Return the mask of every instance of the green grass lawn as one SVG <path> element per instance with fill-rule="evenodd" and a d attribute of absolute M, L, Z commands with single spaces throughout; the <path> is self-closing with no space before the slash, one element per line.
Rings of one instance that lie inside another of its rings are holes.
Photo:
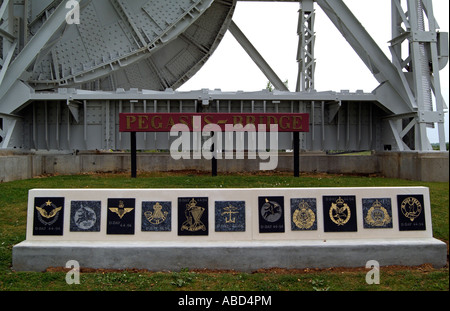
<path fill-rule="evenodd" d="M 365 281 L 367 269 L 336 269 L 288 271 L 278 270 L 260 271 L 253 273 L 201 271 L 150 272 L 146 271 L 81 271 L 81 285 L 66 285 L 65 271 L 51 271 L 43 273 L 31 273 L 15 272 L 11 270 L 12 247 L 25 239 L 28 190 L 35 188 L 220 188 L 299 187 L 366 187 L 427 186 L 430 190 L 434 237 L 448 243 L 449 239 L 449 183 L 420 182 L 386 178 L 319 174 L 315 175 L 304 175 L 299 178 L 294 178 L 288 173 L 250 175 L 244 174 L 225 175 L 216 177 L 192 172 L 182 173 L 167 173 L 141 174 L 138 179 L 131 179 L 128 175 L 116 174 L 59 176 L 4 183 L 0 183 L 0 273 L 0 291 L 31 290 L 92 290 L 111 291 L 115 290 L 128 291 L 133 290 L 170 291 L 174 290 L 215 291 L 221 290 L 242 291 L 339 291 L 343 290 L 362 291 L 413 291 L 417 290 L 436 291 L 449 291 L 449 267 L 434 269 L 428 266 L 406 268 L 388 267 L 381 267 L 380 285 L 368 285 Z"/>

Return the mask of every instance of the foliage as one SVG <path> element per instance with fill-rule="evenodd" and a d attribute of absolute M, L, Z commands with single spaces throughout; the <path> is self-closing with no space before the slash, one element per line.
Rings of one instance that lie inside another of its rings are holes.
<path fill-rule="evenodd" d="M 266 90 L 270 91 L 268 92 L 273 92 L 275 88 L 273 84 L 269 81 L 268 81 L 266 85 Z M 289 85 L 289 81 L 287 80 L 282 83 L 287 87 L 285 88 L 289 88 L 288 83 Z"/>

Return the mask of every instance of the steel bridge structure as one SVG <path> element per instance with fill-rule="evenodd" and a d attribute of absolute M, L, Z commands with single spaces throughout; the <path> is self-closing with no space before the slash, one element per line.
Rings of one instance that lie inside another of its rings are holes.
<path fill-rule="evenodd" d="M 389 43 L 390 57 L 386 55 L 342 0 L 316 0 L 284 1 L 299 3 L 298 44 L 298 79 L 295 92 L 290 91 L 232 19 L 238 0 L 81 0 L 77 1 L 47 0 L 0 0 L 0 150 L 42 150 L 64 152 L 76 150 L 121 150 L 129 148 L 129 137 L 119 132 L 119 113 L 126 112 L 244 112 L 310 113 L 310 132 L 300 135 L 300 147 L 305 150 L 359 150 L 430 151 L 431 147 L 427 134 L 427 127 L 438 127 L 440 151 L 445 151 L 444 115 L 447 109 L 441 90 L 440 72 L 448 63 L 448 33 L 438 31 L 439 26 L 434 16 L 432 0 L 391 0 L 392 39 Z M 315 17 L 317 5 L 325 13 L 380 84 L 372 92 L 320 92 L 315 89 Z M 227 31 L 232 34 L 274 87 L 274 91 L 244 92 L 223 92 L 219 90 L 177 91 L 180 86 L 196 74 L 215 51 Z M 138 149 L 169 149 L 170 139 L 167 133 L 146 133 L 138 136 Z M 292 149 L 294 137 L 288 132 L 280 135 L 279 149 Z"/>

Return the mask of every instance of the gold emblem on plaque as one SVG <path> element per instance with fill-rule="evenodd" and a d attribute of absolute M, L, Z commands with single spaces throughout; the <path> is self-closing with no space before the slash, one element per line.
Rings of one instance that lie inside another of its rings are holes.
<path fill-rule="evenodd" d="M 392 220 L 387 211 L 381 204 L 378 200 L 376 200 L 368 211 L 366 216 L 365 219 L 366 223 L 374 227 L 381 227 L 391 223 Z"/>
<path fill-rule="evenodd" d="M 298 228 L 303 229 L 310 229 L 314 224 L 316 218 L 314 213 L 310 207 L 308 203 L 306 203 L 303 199 L 303 201 L 299 203 L 298 207 L 293 214 L 293 221 Z"/>
<path fill-rule="evenodd" d="M 237 208 L 231 205 L 227 207 L 226 206 L 223 210 L 225 211 L 220 215 L 223 216 L 227 215 L 227 217 L 225 217 L 225 221 L 227 224 L 232 223 L 236 223 L 236 218 L 231 216 L 234 214 L 239 214 L 239 213 L 237 210 L 236 212 Z"/>
<path fill-rule="evenodd" d="M 202 223 L 201 218 L 205 210 L 203 207 L 197 206 L 197 201 L 193 198 L 187 205 L 186 203 L 186 208 L 185 212 L 186 220 L 182 225 L 181 227 L 181 231 L 188 230 L 186 231 L 194 232 L 202 230 L 202 231 L 206 231 L 206 226 Z"/>
<path fill-rule="evenodd" d="M 409 219 L 412 222 L 421 214 L 422 210 L 422 206 L 420 202 L 420 201 L 413 197 L 407 197 L 401 204 L 401 210 L 404 216 Z"/>
<path fill-rule="evenodd" d="M 43 206 L 40 207 L 36 206 L 36 208 L 39 212 L 40 215 L 46 219 L 49 219 L 55 217 L 60 210 L 61 212 L 62 207 L 56 207 L 51 201 L 47 201 Z M 50 207 L 51 205 L 53 208 L 54 209 L 49 212 L 43 208 L 44 205 Z"/>
<path fill-rule="evenodd" d="M 39 207 L 40 206 L 36 206 L 36 208 L 38 212 L 38 218 L 40 222 L 46 225 L 51 225 L 56 222 L 58 214 L 62 209 L 62 207 L 58 207 L 49 200 L 45 203 Z M 44 207 L 50 207 L 53 209 L 49 211 L 47 211 L 49 210 Z"/>
<path fill-rule="evenodd" d="M 168 211 L 162 212 L 162 208 L 163 208 L 159 202 L 157 202 L 153 207 L 153 212 L 149 211 L 145 212 L 144 214 L 146 218 L 149 222 L 153 224 L 158 225 L 164 222 L 167 219 Z"/>
<path fill-rule="evenodd" d="M 128 213 L 134 210 L 134 208 L 126 208 L 123 201 L 119 201 L 119 207 L 113 207 L 109 208 L 110 211 L 118 215 L 121 220 L 127 213 Z"/>
<path fill-rule="evenodd" d="M 339 226 L 343 226 L 343 225 L 347 224 L 351 217 L 351 211 L 349 207 L 340 196 L 335 203 L 332 203 L 329 212 L 330 219 L 336 224 Z"/>

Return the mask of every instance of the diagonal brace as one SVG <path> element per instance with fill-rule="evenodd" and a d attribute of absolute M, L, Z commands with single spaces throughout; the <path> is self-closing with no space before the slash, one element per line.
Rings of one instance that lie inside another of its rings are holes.
<path fill-rule="evenodd" d="M 257 50 L 233 21 L 230 22 L 229 30 L 234 37 L 264 74 L 274 86 L 277 90 L 282 91 L 289 91 L 289 90 Z"/>

